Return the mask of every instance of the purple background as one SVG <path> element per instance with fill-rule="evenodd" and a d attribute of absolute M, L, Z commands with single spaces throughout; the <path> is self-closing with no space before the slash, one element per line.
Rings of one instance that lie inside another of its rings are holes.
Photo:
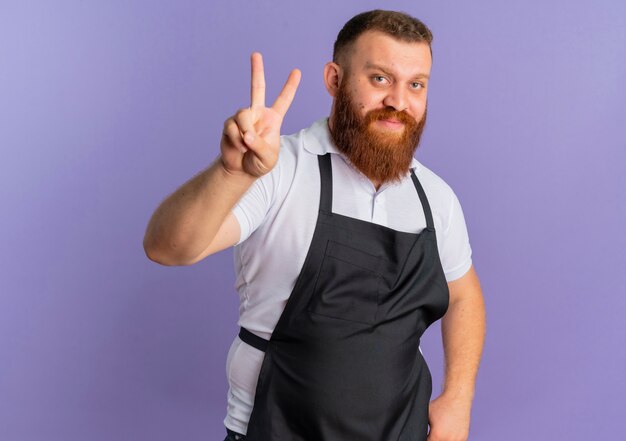
<path fill-rule="evenodd" d="M 428 128 L 417 157 L 452 185 L 463 205 L 487 306 L 488 333 L 476 390 L 470 440 L 495 441 L 619 439 L 624 435 L 626 351 L 626 233 L 626 3 L 622 1 L 554 1 L 390 2 L 198 1 L 75 1 L 39 2 L 3 0 L 0 9 L 0 439 L 13 441 L 222 440 L 227 385 L 225 370 L 226 352 L 236 332 L 237 306 L 230 249 L 190 267 L 163 267 L 146 259 L 141 245 L 148 218 L 162 200 L 216 157 L 223 120 L 249 101 L 249 55 L 254 49 L 264 53 L 270 103 L 293 67 L 302 69 L 303 80 L 282 132 L 291 133 L 327 114 L 331 101 L 323 87 L 322 70 L 340 26 L 355 13 L 378 7 L 404 10 L 424 20 L 435 34 Z M 441 381 L 442 353 L 438 323 L 428 330 L 421 345 L 433 372 L 435 397 Z"/>

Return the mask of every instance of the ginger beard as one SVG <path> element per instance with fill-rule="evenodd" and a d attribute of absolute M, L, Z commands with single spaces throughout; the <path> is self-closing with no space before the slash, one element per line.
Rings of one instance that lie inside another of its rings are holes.
<path fill-rule="evenodd" d="M 358 170 L 371 180 L 381 184 L 389 182 L 398 182 L 409 170 L 413 155 L 418 146 L 426 121 L 426 108 L 422 119 L 418 122 L 404 111 L 397 111 L 390 107 L 368 111 L 363 117 L 359 112 L 348 90 L 348 81 L 344 80 L 339 87 L 335 99 L 331 136 L 337 147 Z M 388 130 L 380 127 L 375 121 L 393 119 L 404 123 L 404 128 L 396 130 Z"/>

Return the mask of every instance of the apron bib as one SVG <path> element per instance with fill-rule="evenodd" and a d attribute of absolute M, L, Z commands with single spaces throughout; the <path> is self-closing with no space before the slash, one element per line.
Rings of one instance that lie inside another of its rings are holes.
<path fill-rule="evenodd" d="M 319 157 L 321 192 L 317 223 L 307 257 L 283 312 L 268 342 L 242 327 L 239 336 L 243 341 L 265 352 L 258 380 L 254 404 L 246 436 L 249 441 L 425 441 L 428 428 L 428 410 L 432 389 L 432 381 L 429 369 L 419 349 L 420 337 L 430 324 L 444 316 L 448 307 L 449 297 L 447 284 L 439 258 L 432 215 L 424 190 L 412 170 L 411 175 L 425 214 L 427 227 L 418 234 L 396 231 L 387 227 L 332 213 L 332 169 L 330 153 Z"/>

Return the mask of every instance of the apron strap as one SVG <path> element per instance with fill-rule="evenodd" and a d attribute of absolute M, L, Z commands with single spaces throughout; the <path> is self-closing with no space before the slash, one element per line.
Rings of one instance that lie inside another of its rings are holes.
<path fill-rule="evenodd" d="M 411 169 L 411 177 L 413 181 L 415 187 L 417 191 L 423 208 L 426 221 L 427 225 L 427 229 L 434 231 L 434 224 L 431 209 L 427 198 L 424 190 L 420 182 L 415 174 L 414 169 Z"/>
<path fill-rule="evenodd" d="M 266 352 L 269 342 L 253 333 L 242 327 L 241 326 L 239 334 L 239 338 L 244 342 L 263 352 Z"/>
<path fill-rule="evenodd" d="M 319 210 L 328 213 L 332 213 L 332 196 L 333 192 L 332 177 L 332 169 L 330 152 L 323 155 L 319 155 L 318 160 L 320 172 L 321 184 Z"/>

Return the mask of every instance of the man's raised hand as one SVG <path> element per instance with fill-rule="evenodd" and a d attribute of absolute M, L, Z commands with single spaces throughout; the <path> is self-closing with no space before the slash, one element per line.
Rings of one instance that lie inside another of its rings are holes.
<path fill-rule="evenodd" d="M 280 93 L 271 107 L 265 107 L 265 81 L 262 55 L 256 52 L 251 55 L 251 104 L 249 108 L 242 108 L 225 121 L 221 144 L 221 158 L 224 169 L 228 172 L 234 174 L 244 173 L 255 177 L 259 177 L 269 172 L 277 162 L 280 144 L 280 130 L 283 119 L 292 102 L 301 78 L 301 72 L 295 68 L 290 74 Z"/>

